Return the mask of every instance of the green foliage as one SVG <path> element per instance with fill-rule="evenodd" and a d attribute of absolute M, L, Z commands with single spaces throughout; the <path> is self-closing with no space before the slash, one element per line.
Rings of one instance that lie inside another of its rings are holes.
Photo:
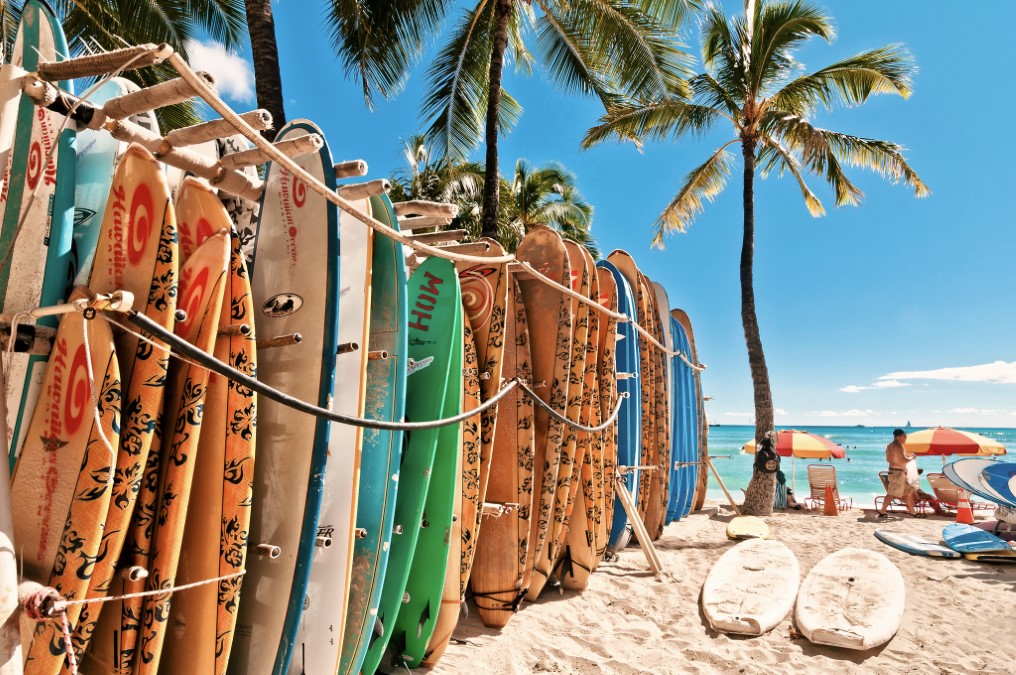
<path fill-rule="evenodd" d="M 876 94 L 895 94 L 907 99 L 911 93 L 915 66 L 909 52 L 898 43 L 865 51 L 808 74 L 794 57 L 794 51 L 813 38 L 831 41 L 835 35 L 831 18 L 816 6 L 801 1 L 761 0 L 746 3 L 746 13 L 728 20 L 717 5 L 704 9 L 701 25 L 702 60 L 706 71 L 690 79 L 690 95 L 673 89 L 660 101 L 625 100 L 610 105 L 597 126 L 588 131 L 583 143 L 586 148 L 609 139 L 634 142 L 673 140 L 702 135 L 726 120 L 735 136 L 684 178 L 677 193 L 655 223 L 654 245 L 662 246 L 665 233 L 684 230 L 703 209 L 704 201 L 712 201 L 725 187 L 735 159 L 725 148 L 739 142 L 752 149 L 762 175 L 790 173 L 797 181 L 809 212 L 816 217 L 825 213 L 823 205 L 804 180 L 807 173 L 826 180 L 833 192 L 835 206 L 860 204 L 864 194 L 845 175 L 843 165 L 871 169 L 893 183 L 901 182 L 913 188 L 919 198 L 931 193 L 904 157 L 904 148 L 893 142 L 854 136 L 817 127 L 809 120 L 818 109 L 859 105 Z"/>

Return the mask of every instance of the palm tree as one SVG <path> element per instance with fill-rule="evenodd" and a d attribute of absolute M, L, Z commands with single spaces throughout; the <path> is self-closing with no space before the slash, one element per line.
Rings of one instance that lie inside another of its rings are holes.
<path fill-rule="evenodd" d="M 556 162 L 536 169 L 526 159 L 519 159 L 512 181 L 499 177 L 500 196 L 497 233 L 494 238 L 512 253 L 524 235 L 536 224 L 544 224 L 558 230 L 562 236 L 585 246 L 596 259 L 600 253 L 591 234 L 593 207 L 586 202 L 577 188 L 575 175 Z M 424 135 L 414 135 L 405 141 L 403 150 L 406 166 L 392 174 L 390 197 L 395 201 L 410 199 L 423 199 L 456 204 L 460 209 L 451 227 L 466 229 L 473 240 L 483 236 L 480 218 L 485 171 L 483 165 L 434 155 Z"/>
<path fill-rule="evenodd" d="M 265 109 L 272 115 L 273 127 L 261 133 L 269 141 L 274 141 L 279 129 L 285 125 L 286 121 L 274 17 L 271 0 L 244 0 L 247 27 L 251 45 L 254 70 L 256 95 L 259 107 Z"/>
<path fill-rule="evenodd" d="M 129 45 L 166 42 L 179 52 L 185 54 L 187 41 L 204 34 L 222 43 L 228 50 L 242 46 L 244 34 L 244 16 L 241 0 L 189 0 L 185 2 L 137 2 L 129 0 L 55 0 L 55 10 L 62 20 L 71 54 L 110 50 Z M 194 104 L 186 103 L 157 110 L 161 129 L 165 131 L 202 121 L 198 109 Z M 164 64 L 157 67 L 125 72 L 124 76 L 144 87 L 177 76 L 174 70 Z M 19 19 L 23 2 L 3 2 L 4 26 Z M 13 32 L 7 32 L 6 37 L 13 41 Z"/>
<path fill-rule="evenodd" d="M 914 62 L 902 45 L 894 44 L 863 52 L 808 74 L 793 58 L 795 50 L 812 38 L 834 39 L 832 19 L 817 7 L 802 1 L 746 0 L 744 14 L 727 21 L 719 7 L 706 8 L 701 29 L 702 55 L 706 71 L 690 80 L 694 96 L 689 100 L 676 93 L 657 103 L 625 102 L 612 106 L 582 142 L 586 148 L 610 138 L 629 141 L 676 139 L 701 134 L 718 125 L 729 124 L 734 135 L 684 178 L 676 194 L 656 222 L 654 244 L 661 246 L 666 233 L 684 230 L 704 208 L 704 200 L 712 201 L 724 188 L 736 161 L 729 147 L 739 143 L 743 160 L 743 238 L 740 263 L 742 318 L 754 390 L 757 443 L 774 427 L 774 409 L 769 378 L 757 322 L 753 285 L 754 221 L 754 182 L 757 168 L 764 178 L 772 172 L 790 173 L 798 183 L 808 211 L 816 217 L 825 213 L 821 202 L 804 181 L 806 172 L 824 179 L 832 187 L 835 205 L 859 205 L 864 194 L 847 178 L 842 165 L 871 169 L 892 182 L 911 186 L 919 198 L 930 192 L 907 162 L 900 145 L 888 141 L 849 135 L 815 126 L 810 118 L 817 109 L 858 105 L 877 93 L 910 96 Z M 745 494 L 745 513 L 771 514 L 775 485 L 775 475 L 755 472 Z"/>

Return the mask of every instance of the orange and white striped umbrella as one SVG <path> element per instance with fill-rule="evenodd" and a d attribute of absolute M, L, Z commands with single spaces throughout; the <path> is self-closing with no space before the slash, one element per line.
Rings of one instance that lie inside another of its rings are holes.
<path fill-rule="evenodd" d="M 939 455 L 943 456 L 956 454 L 979 455 L 997 455 L 1006 454 L 1006 449 L 1003 444 L 996 440 L 971 432 L 942 427 L 937 427 L 908 434 L 905 446 L 910 453 L 918 455 Z"/>
<path fill-rule="evenodd" d="M 804 431 L 796 430 L 778 430 L 775 448 L 778 455 L 785 457 L 794 457 L 818 459 L 843 459 L 847 453 L 842 447 L 830 440 L 821 436 Z M 742 447 L 743 452 L 754 454 L 756 450 L 755 440 L 752 439 Z"/>

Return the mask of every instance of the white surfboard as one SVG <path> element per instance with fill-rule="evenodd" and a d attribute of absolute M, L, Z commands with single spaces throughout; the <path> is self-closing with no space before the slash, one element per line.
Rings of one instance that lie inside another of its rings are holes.
<path fill-rule="evenodd" d="M 348 582 L 351 571 L 362 436 L 362 428 L 333 423 L 330 431 L 328 457 L 318 526 L 319 542 L 328 542 L 328 546 L 318 545 L 312 558 L 307 598 L 289 671 L 293 674 L 337 672 L 348 599 Z M 336 363 L 332 411 L 346 415 L 363 416 L 365 396 L 368 327 L 367 312 L 370 302 L 370 268 L 372 241 L 371 229 L 345 212 L 340 212 L 339 221 L 341 248 L 338 341 L 340 348 Z M 370 213 L 369 200 L 354 203 L 364 212 Z M 341 347 L 355 342 L 358 348 L 354 351 Z"/>
<path fill-rule="evenodd" d="M 718 632 L 754 635 L 761 635 L 778 625 L 792 609 L 800 582 L 800 569 L 795 554 L 784 544 L 775 540 L 753 539 L 739 544 L 725 552 L 713 566 L 707 577 L 702 590 L 702 605 L 704 614 L 712 627 Z"/>
<path fill-rule="evenodd" d="M 884 555 L 865 549 L 848 547 L 828 556 L 815 565 L 802 584 L 798 596 L 795 615 L 798 628 L 803 635 L 813 643 L 858 650 L 867 650 L 888 642 L 899 629 L 905 608 L 905 588 L 902 575 L 896 566 Z"/>

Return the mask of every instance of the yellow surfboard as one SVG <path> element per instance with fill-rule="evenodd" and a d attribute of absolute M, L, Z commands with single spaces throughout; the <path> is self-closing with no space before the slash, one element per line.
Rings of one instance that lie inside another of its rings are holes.
<path fill-rule="evenodd" d="M 753 516 L 740 516 L 732 519 L 728 524 L 726 530 L 726 534 L 729 539 L 736 540 L 759 538 L 762 539 L 768 539 L 770 531 L 768 525 L 760 518 Z"/>
<path fill-rule="evenodd" d="M 173 330 L 177 298 L 178 259 L 176 220 L 162 168 L 152 155 L 141 146 L 131 145 L 120 160 L 114 175 L 88 284 L 91 291 L 102 294 L 122 289 L 134 293 L 134 308 L 168 330 Z M 113 574 L 123 549 L 162 406 L 165 381 L 169 359 L 167 351 L 118 328 L 114 331 L 123 387 L 122 422 L 112 496 L 105 519 L 104 537 L 88 590 L 88 598 L 101 598 L 122 592 L 122 581 Z M 115 658 L 111 647 L 119 631 L 120 602 L 85 605 L 72 638 L 80 659 L 94 636 L 96 643 L 93 657 L 85 657 L 94 672 L 112 672 Z M 107 617 L 101 628 L 96 626 L 101 616 Z"/>
<path fill-rule="evenodd" d="M 159 451 L 158 496 L 157 519 L 149 553 L 147 590 L 171 589 L 175 584 L 202 426 L 203 414 L 209 378 L 209 370 L 185 361 L 174 360 L 171 365 L 162 423 L 162 445 Z M 181 268 L 179 306 L 187 315 L 176 324 L 175 333 L 208 354 L 214 350 L 225 289 L 227 285 L 230 244 L 229 232 L 224 230 L 213 235 L 197 247 Z M 142 675 L 158 671 L 171 606 L 169 594 L 144 597 L 142 619 L 133 671 Z"/>
<path fill-rule="evenodd" d="M 243 571 L 250 517 L 256 426 L 257 397 L 253 391 L 212 372 L 209 378 L 176 582 L 178 586 Z M 161 672 L 193 675 L 197 672 L 219 675 L 227 670 L 241 587 L 240 577 L 218 583 L 200 586 L 173 598 Z M 253 305 L 247 268 L 239 237 L 232 233 L 228 281 L 219 316 L 214 357 L 249 375 L 256 375 L 256 360 Z M 216 193 L 202 181 L 186 177 L 177 195 L 176 206 L 182 251 L 185 257 L 214 233 L 231 226 L 228 213 Z"/>
<path fill-rule="evenodd" d="M 119 440 L 121 394 L 120 374 L 109 324 L 100 317 L 88 321 L 80 312 L 65 315 L 59 325 L 39 399 L 14 473 L 11 494 L 15 539 L 22 562 L 24 578 L 47 584 L 67 598 L 82 598 L 87 591 L 94 563 L 98 554 L 111 493 L 113 467 Z M 37 622 L 31 645 L 26 645 L 26 673 L 60 673 L 65 657 L 66 645 L 60 621 Z M 72 626 L 78 622 L 81 605 L 71 605 L 67 610 L 67 619 Z M 88 295 L 77 290 L 72 298 Z"/>
<path fill-rule="evenodd" d="M 616 421 L 601 433 L 602 453 L 599 476 L 595 477 L 597 505 L 600 514 L 595 533 L 596 553 L 594 560 L 594 570 L 605 554 L 611 528 L 615 497 L 614 482 L 616 471 L 618 426 Z M 599 410 L 601 423 L 609 418 L 618 402 L 616 379 L 616 346 L 618 323 L 613 317 L 602 317 L 599 325 L 597 351 Z M 597 268 L 599 291 L 598 302 L 613 313 L 618 311 L 617 286 L 609 270 Z"/>

